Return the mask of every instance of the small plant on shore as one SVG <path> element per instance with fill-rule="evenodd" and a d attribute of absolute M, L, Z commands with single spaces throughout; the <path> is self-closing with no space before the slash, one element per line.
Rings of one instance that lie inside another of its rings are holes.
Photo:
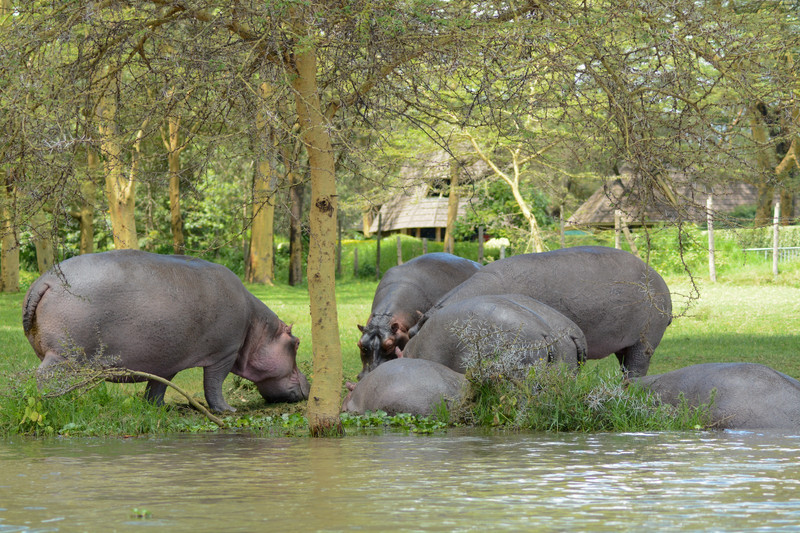
<path fill-rule="evenodd" d="M 661 404 L 655 396 L 640 386 L 626 382 L 621 373 L 603 374 L 595 368 L 577 373 L 563 364 L 548 364 L 544 358 L 533 359 L 520 356 L 531 349 L 526 346 L 521 348 L 516 343 L 487 345 L 485 341 L 493 337 L 489 335 L 476 336 L 474 327 L 462 331 L 468 339 L 462 344 L 468 352 L 466 356 L 468 389 L 465 401 L 457 411 L 457 418 L 467 424 L 544 431 L 643 431 L 693 429 L 707 426 L 710 420 L 708 407 L 691 408 L 684 404 L 678 408 Z"/>

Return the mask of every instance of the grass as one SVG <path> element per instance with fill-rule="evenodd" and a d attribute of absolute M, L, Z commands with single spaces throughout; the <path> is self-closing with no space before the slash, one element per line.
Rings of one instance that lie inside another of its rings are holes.
<path fill-rule="evenodd" d="M 749 262 L 744 265 L 728 257 L 715 285 L 704 280 L 702 267 L 695 268 L 699 299 L 688 276 L 674 273 L 665 276 L 673 294 L 674 312 L 678 315 L 668 329 L 651 363 L 650 374 L 662 373 L 696 363 L 726 361 L 758 362 L 800 379 L 797 332 L 800 313 L 800 262 L 781 264 L 781 276 L 774 280 L 769 264 Z M 24 293 L 0 295 L 0 372 L 6 377 L 0 388 L 0 434 L 14 432 L 118 435 L 183 431 L 209 431 L 217 428 L 187 406 L 186 400 L 170 390 L 166 394 L 167 408 L 158 408 L 140 400 L 145 384 L 102 384 L 82 396 L 72 395 L 68 398 L 47 400 L 38 406 L 37 390 L 24 380 L 12 387 L 14 373 L 35 369 L 39 362 L 22 332 L 21 309 Z M 239 411 L 225 419 L 228 426 L 268 434 L 295 434 L 303 432 L 305 403 L 266 405 L 250 383 L 229 375 L 223 388 L 227 401 Z M 343 275 L 337 286 L 338 317 L 344 370 L 343 381 L 354 379 L 362 366 L 356 343 L 360 335 L 356 324 L 363 324 L 368 317 L 377 282 L 370 277 L 353 276 L 352 263 L 344 263 L 351 273 Z M 285 321 L 294 325 L 293 332 L 301 338 L 297 362 L 313 381 L 312 351 L 307 288 L 277 283 L 273 287 L 247 286 Z M 202 373 L 201 369 L 189 369 L 178 374 L 174 382 L 203 402 Z M 612 356 L 599 361 L 589 361 L 583 374 L 599 376 L 614 376 L 618 371 L 617 359 Z M 26 409 L 44 415 L 41 425 L 25 416 Z M 396 248 L 384 244 L 384 258 L 396 259 Z M 28 274 L 23 279 L 23 286 L 29 284 L 36 275 Z M 344 424 L 350 428 L 361 426 L 351 420 Z M 408 422 L 399 422 L 394 427 L 410 427 Z M 392 423 L 384 418 L 382 424 Z"/>

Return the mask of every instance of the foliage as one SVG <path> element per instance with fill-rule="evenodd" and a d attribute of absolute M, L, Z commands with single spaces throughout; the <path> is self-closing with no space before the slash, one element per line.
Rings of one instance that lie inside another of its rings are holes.
<path fill-rule="evenodd" d="M 464 216 L 459 218 L 456 224 L 455 236 L 457 240 L 471 239 L 477 234 L 478 226 L 485 226 L 485 235 L 500 238 L 507 238 L 511 243 L 509 254 L 516 250 L 523 251 L 530 235 L 527 222 L 524 217 L 508 186 L 501 181 L 495 179 L 482 182 L 479 191 L 474 197 Z M 540 226 L 545 228 L 554 223 L 547 213 L 548 199 L 542 192 L 535 190 L 533 183 L 527 182 L 521 187 L 524 195 Z"/>
<path fill-rule="evenodd" d="M 705 428 L 710 421 L 708 405 L 697 409 L 683 405 L 677 409 L 660 403 L 652 394 L 642 388 L 624 383 L 621 375 L 602 374 L 594 369 L 584 369 L 578 376 L 562 366 L 548 365 L 531 365 L 528 377 L 521 381 L 508 379 L 499 375 L 478 379 L 468 370 L 467 376 L 470 387 L 467 404 L 459 412 L 464 423 L 505 428 L 563 432 L 680 430 Z"/>

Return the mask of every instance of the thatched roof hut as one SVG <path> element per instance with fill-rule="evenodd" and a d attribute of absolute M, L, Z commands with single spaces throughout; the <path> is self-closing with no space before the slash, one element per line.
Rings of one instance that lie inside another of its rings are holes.
<path fill-rule="evenodd" d="M 629 225 L 644 225 L 665 222 L 685 221 L 704 222 L 706 218 L 706 204 L 708 193 L 705 186 L 693 182 L 684 176 L 676 173 L 669 177 L 669 182 L 675 188 L 669 192 L 677 202 L 669 201 L 663 191 L 656 186 L 646 186 L 628 171 L 608 181 L 580 206 L 567 221 L 567 225 L 573 227 L 615 227 L 615 211 L 619 209 L 625 222 Z M 742 206 L 755 205 L 757 200 L 757 190 L 751 185 L 739 182 L 716 185 L 712 188 L 713 210 L 717 215 L 725 215 Z"/>
<path fill-rule="evenodd" d="M 379 211 L 382 233 L 402 233 L 441 241 L 447 224 L 450 179 L 452 156 L 443 150 L 422 157 L 403 166 L 400 171 L 402 182 L 406 184 L 402 191 L 382 204 Z M 489 169 L 481 160 L 459 168 L 459 183 L 467 183 L 483 177 Z M 461 197 L 457 213 L 459 217 L 465 214 L 471 199 Z M 375 216 L 369 232 L 377 233 L 379 216 Z"/>

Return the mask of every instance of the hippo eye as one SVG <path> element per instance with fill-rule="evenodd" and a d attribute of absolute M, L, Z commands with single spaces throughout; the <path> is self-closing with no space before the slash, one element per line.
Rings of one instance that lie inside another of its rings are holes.
<path fill-rule="evenodd" d="M 387 339 L 382 343 L 382 347 L 384 351 L 388 351 L 393 350 L 394 346 L 395 343 L 394 343 L 393 339 Z"/>

